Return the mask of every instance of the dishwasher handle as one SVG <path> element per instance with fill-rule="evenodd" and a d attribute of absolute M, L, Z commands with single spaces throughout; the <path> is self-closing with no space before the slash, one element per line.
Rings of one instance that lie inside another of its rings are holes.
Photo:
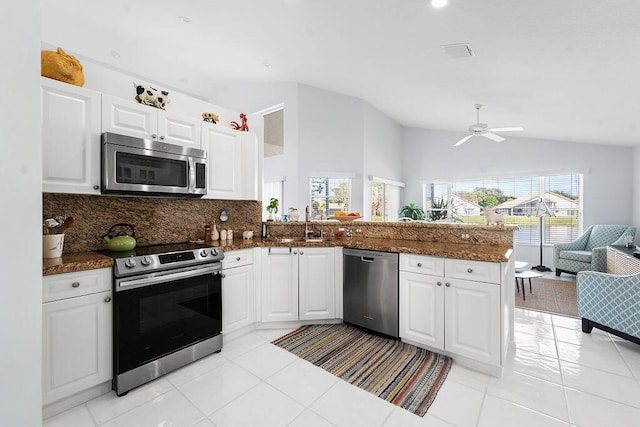
<path fill-rule="evenodd" d="M 361 256 L 360 258 L 362 262 L 372 263 L 374 262 L 374 258 L 373 257 L 369 257 Z"/>

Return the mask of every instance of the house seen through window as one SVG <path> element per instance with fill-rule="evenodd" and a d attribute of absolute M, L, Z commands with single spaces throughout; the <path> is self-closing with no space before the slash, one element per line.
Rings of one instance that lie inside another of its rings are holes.
<path fill-rule="evenodd" d="M 538 245 L 540 238 L 539 230 L 540 222 L 539 212 L 543 212 L 543 244 L 550 244 L 575 240 L 582 232 L 582 174 L 572 173 L 554 175 L 514 177 L 444 182 L 423 183 L 423 206 L 428 220 L 447 220 L 482 224 L 486 221 L 482 213 L 487 208 L 494 208 L 497 213 L 504 214 L 504 224 L 515 224 L 520 227 L 515 233 L 515 244 Z"/>

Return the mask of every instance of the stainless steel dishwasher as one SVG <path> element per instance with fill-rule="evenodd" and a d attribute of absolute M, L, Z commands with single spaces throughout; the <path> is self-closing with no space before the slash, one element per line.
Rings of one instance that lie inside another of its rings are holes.
<path fill-rule="evenodd" d="M 398 295 L 399 289 L 398 269 L 399 259 L 397 253 L 392 253 L 353 249 L 344 249 L 343 280 L 343 321 L 394 337 L 399 337 Z"/>

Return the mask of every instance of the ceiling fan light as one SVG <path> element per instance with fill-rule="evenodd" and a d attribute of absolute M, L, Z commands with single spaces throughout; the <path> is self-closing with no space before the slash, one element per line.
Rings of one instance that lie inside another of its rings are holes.
<path fill-rule="evenodd" d="M 436 8 L 440 8 L 444 7 L 448 4 L 448 0 L 431 0 L 431 5 Z"/>

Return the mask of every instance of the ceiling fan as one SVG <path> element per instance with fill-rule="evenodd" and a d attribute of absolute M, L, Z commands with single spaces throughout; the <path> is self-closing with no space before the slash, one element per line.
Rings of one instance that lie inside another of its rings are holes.
<path fill-rule="evenodd" d="M 482 136 L 497 142 L 501 142 L 506 139 L 492 132 L 524 131 L 524 128 L 519 126 L 515 127 L 489 128 L 487 124 L 480 123 L 479 114 L 480 108 L 482 108 L 482 104 L 475 104 L 474 106 L 477 111 L 477 123 L 470 125 L 468 129 L 470 134 L 457 142 L 454 146 L 458 146 L 463 144 L 469 139 L 474 136 Z"/>

